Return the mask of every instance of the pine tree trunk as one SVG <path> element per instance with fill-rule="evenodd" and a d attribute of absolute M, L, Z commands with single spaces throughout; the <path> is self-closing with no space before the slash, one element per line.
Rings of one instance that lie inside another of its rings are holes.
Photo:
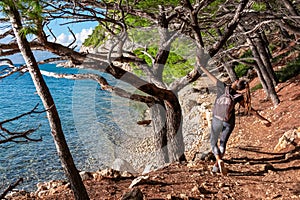
<path fill-rule="evenodd" d="M 182 116 L 181 107 L 177 97 L 172 91 L 168 91 L 168 100 L 164 100 L 164 106 L 157 104 L 151 107 L 151 115 L 153 123 L 155 135 L 154 140 L 157 153 L 157 158 L 160 165 L 167 163 L 171 162 L 170 163 L 178 161 L 185 161 L 186 159 L 184 153 L 185 149 L 184 144 L 182 130 Z"/>
<path fill-rule="evenodd" d="M 158 104 L 154 104 L 150 109 L 151 113 L 151 117 L 154 130 L 154 142 L 156 153 L 156 158 L 159 166 L 160 165 L 161 166 L 169 162 L 169 158 L 167 144 L 168 143 L 167 138 L 166 119 L 166 113 L 165 109 L 162 105 Z"/>
<path fill-rule="evenodd" d="M 168 149 L 170 162 L 181 161 L 186 161 L 186 159 L 184 153 L 185 149 L 182 130 L 182 113 L 180 104 L 177 97 L 174 93 L 170 91 L 169 98 L 165 103 L 166 109 L 166 121 L 167 127 Z"/>
<path fill-rule="evenodd" d="M 277 106 L 280 102 L 280 101 L 276 92 L 274 84 L 274 78 L 272 78 L 272 76 L 273 74 L 268 71 L 267 66 L 265 66 L 265 62 L 263 61 L 264 57 L 263 53 L 266 52 L 262 50 L 263 47 L 259 46 L 262 44 L 259 42 L 255 42 L 255 39 L 254 41 L 254 45 L 253 42 L 250 38 L 252 47 L 251 49 L 253 54 L 256 59 L 258 66 L 266 83 L 267 87 L 267 91 L 266 92 L 271 99 L 273 103 L 274 106 Z M 257 40 L 257 37 L 256 38 Z M 262 51 L 259 51 L 260 50 Z"/>
<path fill-rule="evenodd" d="M 257 68 L 257 72 L 259 76 L 261 74 L 260 80 L 262 84 L 265 83 L 266 85 L 264 87 L 265 93 L 267 94 L 267 98 L 270 97 L 272 101 L 274 106 L 277 106 L 280 102 L 280 101 L 276 92 L 275 89 L 272 79 L 271 80 L 270 75 L 266 68 L 263 61 L 262 60 L 260 53 L 257 48 L 256 45 L 251 37 L 249 36 L 248 35 L 246 39 L 254 57 L 255 59 L 256 57 L 256 62 L 258 66 L 259 70 Z M 240 29 L 245 32 L 245 29 L 241 26 L 239 26 Z"/>
<path fill-rule="evenodd" d="M 77 169 L 76 168 L 71 154 L 64 136 L 60 120 L 54 101 L 48 88 L 41 74 L 29 44 L 25 36 L 20 35 L 20 31 L 22 27 L 20 16 L 16 6 L 11 6 L 9 15 L 11 24 L 20 50 L 23 56 L 34 84 L 36 88 L 37 92 L 41 99 L 45 108 L 47 111 L 47 115 L 52 134 L 62 166 L 67 177 L 70 182 L 72 189 L 74 193 L 75 199 L 80 200 L 85 200 L 89 199 L 88 195 L 85 188 Z"/>
<path fill-rule="evenodd" d="M 277 87 L 276 86 L 278 82 L 274 71 L 271 63 L 269 55 L 266 49 L 268 48 L 262 38 L 260 34 L 257 33 L 256 36 L 258 37 L 255 37 L 254 42 L 259 54 L 262 61 L 268 73 L 271 80 L 272 80 L 273 86 L 273 87 Z"/>

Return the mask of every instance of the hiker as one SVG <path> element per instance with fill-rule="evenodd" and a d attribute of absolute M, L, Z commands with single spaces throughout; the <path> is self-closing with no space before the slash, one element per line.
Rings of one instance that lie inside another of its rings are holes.
<path fill-rule="evenodd" d="M 213 167 L 212 170 L 213 173 L 221 172 L 223 175 L 227 175 L 227 170 L 222 159 L 225 153 L 226 148 L 226 144 L 234 128 L 235 124 L 235 111 L 234 106 L 238 103 L 245 108 L 246 114 L 251 113 L 263 121 L 266 126 L 270 126 L 272 123 L 260 115 L 257 111 L 251 108 L 251 104 L 250 91 L 248 83 L 244 80 L 238 80 L 234 81 L 231 85 L 227 85 L 219 80 L 213 75 L 204 67 L 199 67 L 212 81 L 217 87 L 217 97 L 214 105 L 213 112 L 211 127 L 210 140 L 212 151 L 216 159 L 216 162 Z M 244 94 L 238 93 L 245 89 L 246 90 Z M 218 142 L 220 136 L 220 147 L 218 147 Z M 226 93 L 230 93 L 227 96 Z"/>

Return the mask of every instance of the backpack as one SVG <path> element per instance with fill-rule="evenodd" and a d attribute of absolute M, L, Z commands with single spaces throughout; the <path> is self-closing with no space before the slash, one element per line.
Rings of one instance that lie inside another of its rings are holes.
<path fill-rule="evenodd" d="M 213 116 L 222 121 L 228 122 L 232 114 L 233 108 L 234 110 L 235 104 L 234 97 L 230 94 L 229 90 L 229 86 L 226 86 L 225 89 L 225 93 L 223 94 L 218 98 L 216 100 L 213 110 Z"/>

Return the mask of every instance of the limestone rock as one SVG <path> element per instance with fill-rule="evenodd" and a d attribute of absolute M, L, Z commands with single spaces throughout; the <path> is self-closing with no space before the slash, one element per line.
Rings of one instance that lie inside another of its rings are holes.
<path fill-rule="evenodd" d="M 145 183 L 149 180 L 149 176 L 142 176 L 138 177 L 132 181 L 131 186 L 130 184 L 129 188 L 133 188 L 135 186 L 140 184 Z"/>
<path fill-rule="evenodd" d="M 116 170 L 108 168 L 97 172 L 96 173 L 96 177 L 98 176 L 102 177 L 111 178 L 117 178 L 121 176 L 120 172 Z M 95 179 L 95 174 L 94 177 Z"/>
<path fill-rule="evenodd" d="M 123 159 L 117 158 L 113 163 L 111 168 L 117 171 L 123 172 L 125 171 L 129 172 L 133 174 L 136 174 L 137 173 L 131 165 L 130 163 Z"/>
<path fill-rule="evenodd" d="M 15 199 L 19 199 L 21 197 L 30 197 L 30 193 L 26 191 L 22 190 L 14 190 L 12 191 L 5 196 L 5 199 L 11 200 Z"/>
<path fill-rule="evenodd" d="M 296 146 L 295 141 L 296 139 L 300 140 L 300 126 L 298 129 L 290 130 L 284 133 L 282 137 L 280 138 L 278 143 L 275 147 L 274 150 L 278 152 L 286 148 L 290 145 L 292 145 Z"/>
<path fill-rule="evenodd" d="M 83 171 L 79 173 L 80 176 L 83 181 L 92 179 L 93 178 L 92 173 L 84 171 Z"/>

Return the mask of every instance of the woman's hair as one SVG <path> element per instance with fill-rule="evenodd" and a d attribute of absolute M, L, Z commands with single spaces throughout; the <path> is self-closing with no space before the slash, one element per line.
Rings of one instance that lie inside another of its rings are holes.
<path fill-rule="evenodd" d="M 245 92 L 243 93 L 244 101 L 245 110 L 245 114 L 249 114 L 251 107 L 251 101 L 250 88 L 248 82 L 244 80 L 239 80 L 236 86 L 237 88 L 237 90 L 244 90 L 245 88 Z"/>
<path fill-rule="evenodd" d="M 236 89 L 239 90 L 244 90 L 246 87 L 248 83 L 246 82 L 248 81 L 242 80 L 238 80 L 237 84 L 236 85 Z"/>

